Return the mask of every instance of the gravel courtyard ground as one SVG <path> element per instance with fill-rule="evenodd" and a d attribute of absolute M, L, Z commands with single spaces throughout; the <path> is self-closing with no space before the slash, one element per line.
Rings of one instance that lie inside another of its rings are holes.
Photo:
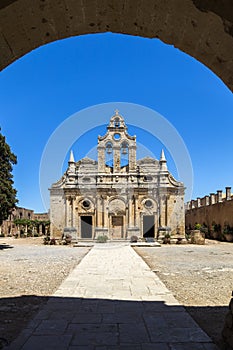
<path fill-rule="evenodd" d="M 222 327 L 233 288 L 233 245 L 229 243 L 221 243 L 208 240 L 206 246 L 188 245 L 165 245 L 158 247 L 134 248 L 158 275 L 165 284 L 173 293 L 180 303 L 184 305 L 187 310 L 196 321 L 216 343 L 219 347 L 223 349 L 220 338 Z M 54 293 L 64 279 L 90 249 L 83 247 L 74 248 L 66 246 L 43 246 L 41 238 L 16 239 L 10 238 L 1 238 L 0 243 L 0 339 L 0 345 L 13 340 L 46 301 L 50 295 Z"/>
<path fill-rule="evenodd" d="M 53 294 L 65 278 L 70 272 L 88 252 L 89 248 L 84 247 L 74 248 L 67 246 L 46 246 L 42 244 L 42 238 L 17 239 L 11 238 L 1 238 L 0 241 L 0 305 L 0 349 L 4 344 L 9 343 L 15 338 L 29 321 L 33 317 L 40 307 L 46 303 L 49 296 Z"/>
<path fill-rule="evenodd" d="M 158 248 L 145 247 L 139 248 L 134 248 L 137 252 L 160 278 L 180 303 L 184 305 L 189 313 L 221 349 L 224 349 L 224 345 L 221 340 L 221 333 L 223 326 L 225 317 L 233 288 L 233 245 L 230 243 L 225 243 L 207 240 L 205 245 L 201 246 L 195 245 L 163 245 Z"/>

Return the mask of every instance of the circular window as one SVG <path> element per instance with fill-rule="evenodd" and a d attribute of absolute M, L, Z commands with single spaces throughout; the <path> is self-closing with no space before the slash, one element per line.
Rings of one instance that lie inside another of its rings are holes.
<path fill-rule="evenodd" d="M 153 179 L 153 177 L 149 175 L 145 176 L 144 177 L 144 181 L 149 182 L 151 182 Z"/>
<path fill-rule="evenodd" d="M 150 200 L 146 200 L 144 204 L 146 208 L 151 208 L 153 205 L 152 201 Z"/>
<path fill-rule="evenodd" d="M 86 209 L 90 207 L 91 204 L 89 200 L 84 200 L 82 204 L 85 209 L 86 207 Z"/>
<path fill-rule="evenodd" d="M 114 136 L 115 141 L 116 140 L 120 140 L 121 136 L 119 133 L 115 133 Z"/>

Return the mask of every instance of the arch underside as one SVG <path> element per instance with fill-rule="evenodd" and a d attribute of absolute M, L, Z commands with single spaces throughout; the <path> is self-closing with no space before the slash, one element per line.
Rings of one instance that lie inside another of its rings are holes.
<path fill-rule="evenodd" d="M 233 62 L 232 58 L 233 46 L 233 4 L 231 0 L 168 0 L 87 0 L 40 0 L 36 1 L 26 0 L 1 0 L 0 7 L 0 45 L 1 49 L 0 62 L 0 70 L 4 68 L 30 51 L 45 44 L 61 39 L 85 34 L 111 32 L 151 38 L 158 38 L 165 43 L 173 45 L 201 62 L 208 67 L 221 78 L 224 83 L 232 90 L 233 86 Z"/>

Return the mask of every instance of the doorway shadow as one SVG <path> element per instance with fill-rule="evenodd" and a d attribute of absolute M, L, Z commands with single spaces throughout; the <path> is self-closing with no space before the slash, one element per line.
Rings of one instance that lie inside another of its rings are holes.
<path fill-rule="evenodd" d="M 221 339 L 222 323 L 226 314 L 226 307 L 197 307 L 185 308 L 179 305 L 167 305 L 160 301 L 136 301 L 81 298 L 41 297 L 32 295 L 12 298 L 5 298 L 1 300 L 0 318 L 1 330 L 0 343 L 4 349 L 14 350 L 44 350 L 57 348 L 62 349 L 74 349 L 79 346 L 88 349 L 95 349 L 94 344 L 102 349 L 123 349 L 148 350 L 153 349 L 168 350 L 172 348 L 176 350 L 185 349 L 214 349 L 211 344 L 210 339 L 206 334 L 207 333 L 217 345 L 216 349 L 224 349 L 224 344 Z M 221 321 L 216 325 L 217 318 Z M 198 327 L 197 322 L 202 328 Z M 195 321 L 190 316 L 194 317 Z"/>

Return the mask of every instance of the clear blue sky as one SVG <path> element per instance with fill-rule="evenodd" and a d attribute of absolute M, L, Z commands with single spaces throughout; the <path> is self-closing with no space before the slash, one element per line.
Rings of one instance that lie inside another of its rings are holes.
<path fill-rule="evenodd" d="M 175 127 L 185 142 L 192 160 L 194 176 L 193 198 L 213 192 L 226 186 L 233 186 L 232 136 L 233 122 L 233 100 L 232 93 L 210 70 L 194 59 L 156 39 L 147 39 L 115 34 L 99 34 L 75 37 L 50 44 L 35 50 L 14 63 L 0 73 L 0 124 L 7 141 L 18 158 L 18 165 L 14 168 L 15 184 L 18 191 L 19 205 L 31 208 L 38 212 L 45 210 L 40 197 L 39 180 L 39 167 L 43 149 L 54 130 L 71 115 L 85 108 L 98 104 L 119 101 L 139 104 L 150 108 L 160 113 Z M 81 137 L 76 151 L 76 158 L 84 156 L 83 151 L 88 140 L 93 139 L 90 143 L 92 148 L 99 133 L 92 130 L 87 139 Z M 144 145 L 159 158 L 157 145 L 153 150 L 153 144 L 144 136 Z M 174 167 L 168 154 L 170 170 Z M 105 115 L 107 124 L 111 115 Z M 56 181 L 62 174 L 58 174 Z"/>

